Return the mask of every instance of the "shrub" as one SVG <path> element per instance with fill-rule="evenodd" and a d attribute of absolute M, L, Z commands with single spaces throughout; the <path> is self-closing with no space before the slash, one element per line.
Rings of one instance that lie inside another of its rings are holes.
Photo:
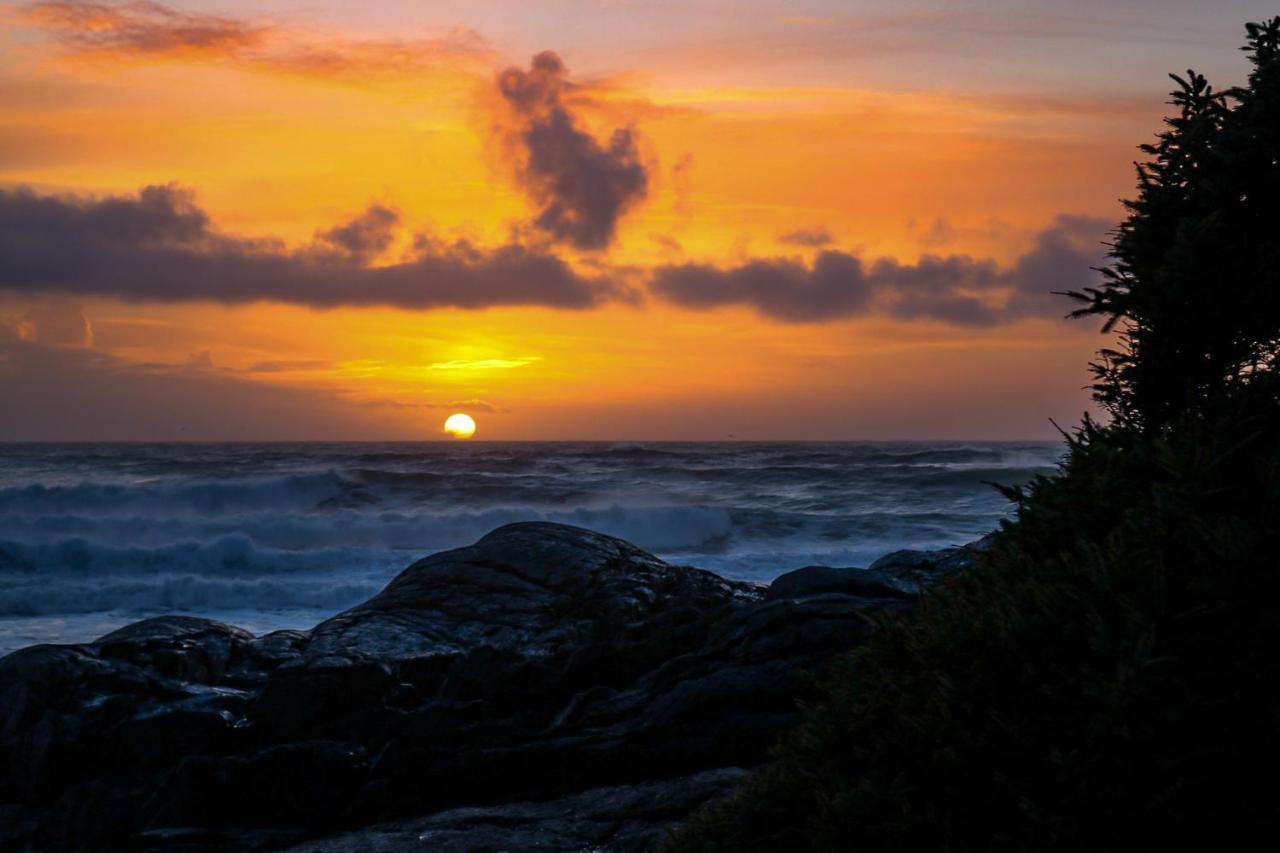
<path fill-rule="evenodd" d="M 1017 508 L 983 563 L 925 596 L 912 618 L 886 622 L 870 642 L 839 663 L 822 697 L 778 747 L 775 760 L 752 777 L 730 800 L 700 814 L 668 844 L 669 851 L 1252 849 L 1280 833 L 1280 617 L 1280 409 L 1275 359 L 1280 329 L 1280 291 L 1276 291 L 1280 230 L 1280 18 L 1247 28 L 1254 69 L 1247 87 L 1218 95 L 1195 73 L 1178 79 L 1177 114 L 1141 168 L 1139 196 L 1118 233 L 1105 283 L 1076 297 L 1121 332 L 1119 348 L 1104 351 L 1095 369 L 1097 397 L 1112 417 L 1106 426 L 1087 419 L 1070 436 L 1061 472 L 1008 492 Z"/>

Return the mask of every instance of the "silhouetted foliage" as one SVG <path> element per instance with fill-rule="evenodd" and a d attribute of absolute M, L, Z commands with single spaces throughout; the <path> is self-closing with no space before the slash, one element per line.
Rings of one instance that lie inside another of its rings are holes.
<path fill-rule="evenodd" d="M 1150 430 L 1159 429 L 1184 412 L 1207 411 L 1221 395 L 1236 393 L 1260 371 L 1274 371 L 1280 334 L 1280 170 L 1280 24 L 1280 18 L 1261 24 L 1249 24 L 1246 49 L 1254 66 L 1247 86 L 1217 93 L 1200 74 L 1188 70 L 1186 77 L 1171 75 L 1178 85 L 1170 103 L 1178 109 L 1155 144 L 1141 146 L 1150 159 L 1138 166 L 1139 195 L 1125 204 L 1131 214 L 1118 230 L 1104 284 L 1072 295 L 1086 304 L 1074 316 L 1101 315 L 1120 332 L 1120 349 L 1104 350 L 1094 366 L 1096 395 L 1118 422 Z"/>
<path fill-rule="evenodd" d="M 820 702 L 807 709 L 803 724 L 778 745 L 775 759 L 726 802 L 702 813 L 667 845 L 670 851 L 1025 850 L 1260 849 L 1280 832 L 1280 658 L 1280 378 L 1275 362 L 1280 316 L 1276 277 L 1280 233 L 1280 19 L 1247 27 L 1253 70 L 1246 87 L 1216 95 L 1200 75 L 1189 74 L 1173 100 L 1179 111 L 1139 172 L 1140 192 L 1114 242 L 1114 264 L 1104 285 L 1079 296 L 1088 303 L 1080 314 L 1101 314 L 1122 334 L 1119 350 L 1104 351 L 1096 369 L 1098 398 L 1114 416 L 1105 426 L 1088 418 L 1069 436 L 1061 472 L 1008 492 L 1018 508 L 981 564 L 927 595 L 911 618 L 892 621 L 838 666 Z"/>

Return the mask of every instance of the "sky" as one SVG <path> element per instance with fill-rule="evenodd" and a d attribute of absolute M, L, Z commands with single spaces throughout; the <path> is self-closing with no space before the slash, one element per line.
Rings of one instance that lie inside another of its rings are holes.
<path fill-rule="evenodd" d="M 1133 185 L 1137 146 L 1158 133 L 1173 72 L 1195 67 L 1221 88 L 1244 80 L 1243 23 L 1275 14 L 1267 2 L 987 2 L 953 3 L 655 0 L 272 2 L 0 2 L 0 440 L 410 440 L 438 438 L 450 412 L 471 413 L 483 439 L 1050 439 L 1089 409 L 1087 361 L 1102 343 L 1095 321 L 1066 321 L 1070 301 L 1050 293 L 1090 286 Z"/>

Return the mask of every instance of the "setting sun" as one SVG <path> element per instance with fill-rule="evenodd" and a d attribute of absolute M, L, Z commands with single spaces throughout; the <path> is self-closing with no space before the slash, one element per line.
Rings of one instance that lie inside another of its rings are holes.
<path fill-rule="evenodd" d="M 444 423 L 444 431 L 456 439 L 467 439 L 473 436 L 476 430 L 476 421 L 470 416 L 463 413 L 456 413 L 449 416 Z"/>

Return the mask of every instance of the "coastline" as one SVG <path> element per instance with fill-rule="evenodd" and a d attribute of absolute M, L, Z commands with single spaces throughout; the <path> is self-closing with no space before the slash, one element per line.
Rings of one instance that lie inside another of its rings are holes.
<path fill-rule="evenodd" d="M 592 841 L 604 809 L 615 810 L 616 849 L 649 849 L 687 812 L 725 791 L 742 768 L 762 762 L 775 736 L 795 722 L 798 702 L 833 658 L 865 641 L 878 619 L 909 611 L 920 590 L 971 564 L 979 545 L 939 553 L 897 552 L 858 572 L 814 566 L 785 574 L 769 585 L 727 580 L 704 570 L 667 564 L 623 541 L 575 527 L 529 522 L 502 527 L 468 546 L 415 562 L 370 600 L 305 631 L 278 631 L 259 636 L 210 620 L 166 616 L 130 625 L 89 644 L 33 646 L 1 658 L 0 751 L 12 781 L 6 795 L 11 844 L 63 849 L 127 839 L 156 849 L 198 843 L 253 849 L 277 848 L 345 832 L 311 850 L 338 849 L 439 831 L 442 849 L 461 849 L 487 833 L 560 833 L 564 842 Z M 569 797 L 583 816 L 554 830 L 528 802 Z M 449 810 L 483 805 L 493 812 L 487 822 L 471 813 L 465 832 Z"/>
<path fill-rule="evenodd" d="M 0 448 L 0 651 L 40 642 L 85 642 L 138 619 L 171 613 L 202 616 L 264 632 L 284 628 L 304 630 L 377 594 L 404 566 L 423 555 L 467 545 L 508 522 L 544 521 L 586 528 L 624 539 L 673 564 L 697 565 L 730 579 L 769 582 L 782 573 L 805 565 L 865 566 L 894 549 L 936 549 L 974 540 L 997 526 L 1011 506 L 989 483 L 1021 483 L 1052 469 L 1063 449 L 1051 443 L 953 442 L 922 443 L 580 443 L 428 445 L 353 443 L 50 447 L 39 453 Z"/>

